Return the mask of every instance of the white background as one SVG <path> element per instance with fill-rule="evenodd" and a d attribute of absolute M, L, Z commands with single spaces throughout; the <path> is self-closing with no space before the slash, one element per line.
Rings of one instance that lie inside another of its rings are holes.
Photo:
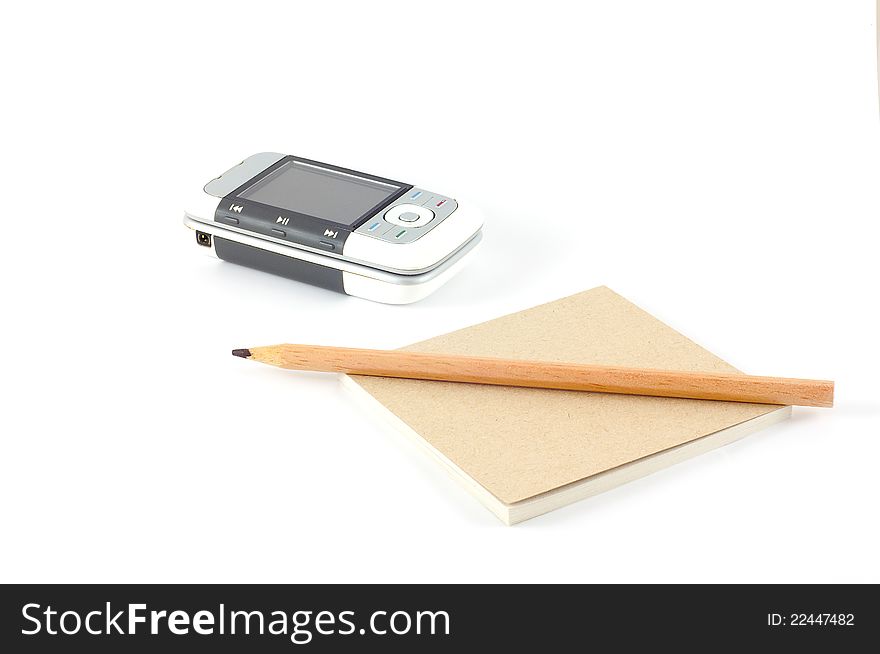
<path fill-rule="evenodd" d="M 880 400 L 878 396 L 878 226 L 880 157 L 874 2 L 863 1 L 609 2 L 332 3 L 15 3 L 4 15 L 3 59 L 2 440 L 0 579 L 6 581 L 158 582 L 506 581 L 880 581 L 877 462 L 880 457 Z M 282 341 L 393 348 L 602 284 L 617 291 L 748 373 L 836 379 L 836 409 L 797 409 L 792 420 L 718 451 L 513 528 L 506 528 L 416 449 L 356 408 L 332 376 L 287 373 L 230 357 L 229 349 Z M 417 306 L 392 307 L 341 296 L 204 257 L 181 222 L 183 207 L 203 183 L 253 152 L 286 152 L 404 180 L 473 200 L 488 214 L 484 250 L 470 268 Z"/>

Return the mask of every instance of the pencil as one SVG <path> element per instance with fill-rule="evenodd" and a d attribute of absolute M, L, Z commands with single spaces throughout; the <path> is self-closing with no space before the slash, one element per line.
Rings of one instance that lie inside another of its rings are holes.
<path fill-rule="evenodd" d="M 833 381 L 754 376 L 735 374 L 692 372 L 521 360 L 454 355 L 305 345 L 283 344 L 232 350 L 232 355 L 287 369 L 343 373 L 358 375 L 595 392 L 770 404 L 833 407 Z"/>

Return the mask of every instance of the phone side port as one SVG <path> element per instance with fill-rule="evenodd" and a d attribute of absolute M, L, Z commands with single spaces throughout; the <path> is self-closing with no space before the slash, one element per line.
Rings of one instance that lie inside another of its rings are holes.
<path fill-rule="evenodd" d="M 211 235 L 200 231 L 196 231 L 196 239 L 198 244 L 205 247 L 211 247 Z"/>

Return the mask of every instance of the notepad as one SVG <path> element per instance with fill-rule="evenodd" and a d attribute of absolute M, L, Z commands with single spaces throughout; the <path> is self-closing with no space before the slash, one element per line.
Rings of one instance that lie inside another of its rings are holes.
<path fill-rule="evenodd" d="M 505 524 L 514 524 L 596 494 L 733 441 L 790 416 L 791 407 L 713 401 L 651 397 L 343 375 L 343 383 L 373 412 L 418 444 Z M 601 287 L 407 346 L 401 350 L 588 364 L 599 364 L 689 371 L 737 373 L 735 368 L 606 287 Z"/>

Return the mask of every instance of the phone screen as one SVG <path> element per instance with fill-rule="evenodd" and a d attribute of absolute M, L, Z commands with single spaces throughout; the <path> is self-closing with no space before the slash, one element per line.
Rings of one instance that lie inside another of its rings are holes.
<path fill-rule="evenodd" d="M 341 172 L 294 160 L 286 163 L 237 195 L 241 198 L 300 213 L 348 226 L 352 226 L 367 212 L 401 190 L 401 186 Z"/>

